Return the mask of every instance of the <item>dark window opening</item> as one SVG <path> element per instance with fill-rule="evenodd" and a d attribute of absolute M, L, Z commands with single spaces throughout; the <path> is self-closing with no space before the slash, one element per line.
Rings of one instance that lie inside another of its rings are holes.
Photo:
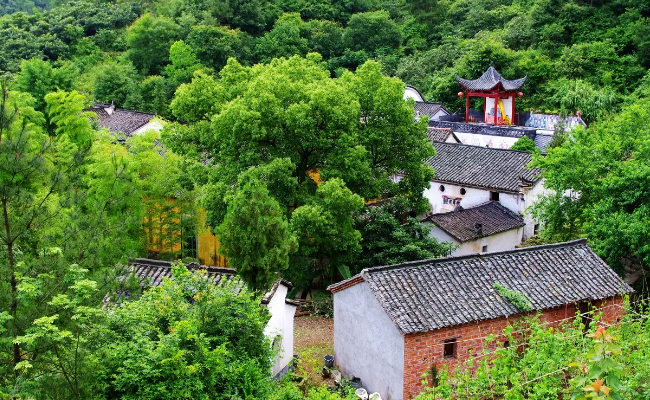
<path fill-rule="evenodd" d="M 534 226 L 534 230 L 533 234 L 536 235 L 540 232 L 539 231 L 540 225 L 539 224 L 535 224 Z"/>
<path fill-rule="evenodd" d="M 499 201 L 499 192 L 490 192 L 490 200 L 493 201 Z"/>
<path fill-rule="evenodd" d="M 439 188 L 440 191 L 443 192 L 445 191 L 445 187 L 444 185 L 440 185 Z"/>
<path fill-rule="evenodd" d="M 455 339 L 449 339 L 451 340 L 446 340 L 444 343 L 444 358 L 457 358 L 457 340 Z"/>
<path fill-rule="evenodd" d="M 488 251 L 488 247 L 489 246 L 485 245 L 483 246 L 482 247 L 482 252 L 484 253 Z"/>
<path fill-rule="evenodd" d="M 466 193 L 466 189 L 465 188 L 461 188 L 460 190 L 460 194 L 463 195 L 467 194 Z"/>

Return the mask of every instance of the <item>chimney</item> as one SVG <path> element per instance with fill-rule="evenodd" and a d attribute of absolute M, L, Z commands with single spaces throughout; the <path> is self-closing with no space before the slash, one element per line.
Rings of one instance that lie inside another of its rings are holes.
<path fill-rule="evenodd" d="M 474 230 L 477 235 L 479 236 L 483 236 L 482 224 L 480 223 L 476 223 L 474 226 Z"/>

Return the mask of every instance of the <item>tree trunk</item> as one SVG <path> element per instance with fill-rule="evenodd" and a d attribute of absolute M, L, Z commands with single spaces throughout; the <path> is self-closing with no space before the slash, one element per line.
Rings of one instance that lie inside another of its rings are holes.
<path fill-rule="evenodd" d="M 17 310 L 18 306 L 17 297 L 17 285 L 14 254 L 13 248 L 14 242 L 11 236 L 11 226 L 8 214 L 7 198 L 2 199 L 4 223 L 5 227 L 6 241 L 10 271 L 11 298 L 10 313 L 15 324 L 17 320 Z M 13 360 L 12 365 L 15 367 L 21 360 L 20 351 L 20 347 L 18 343 L 13 343 Z M 14 368 L 14 376 L 17 378 L 17 372 Z M 11 399 L 17 399 L 14 395 Z"/>

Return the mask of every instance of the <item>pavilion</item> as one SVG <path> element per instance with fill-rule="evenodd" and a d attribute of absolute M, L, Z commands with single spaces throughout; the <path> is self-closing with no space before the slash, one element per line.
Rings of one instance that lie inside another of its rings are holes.
<path fill-rule="evenodd" d="M 470 97 L 480 97 L 484 98 L 484 122 L 488 124 L 499 125 L 512 125 L 514 121 L 515 111 L 515 96 L 522 97 L 524 93 L 520 92 L 516 93 L 523 85 L 527 79 L 527 75 L 522 78 L 513 80 L 508 80 L 502 77 L 500 73 L 495 69 L 492 62 L 490 66 L 478 79 L 472 80 L 456 77 L 457 81 L 466 92 L 459 92 L 459 97 L 466 96 L 466 106 L 465 123 L 470 122 Z"/>

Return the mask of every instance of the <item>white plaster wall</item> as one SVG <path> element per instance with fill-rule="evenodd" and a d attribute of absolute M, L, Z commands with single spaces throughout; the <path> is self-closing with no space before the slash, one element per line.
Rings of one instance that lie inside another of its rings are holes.
<path fill-rule="evenodd" d="M 404 101 L 410 98 L 413 99 L 418 102 L 421 102 L 426 101 L 420 95 L 417 91 L 410 87 L 406 87 L 403 97 Z"/>
<path fill-rule="evenodd" d="M 524 221 L 526 225 L 524 228 L 524 240 L 529 238 L 534 235 L 534 226 L 538 223 L 533 217 L 531 207 L 537 202 L 540 195 L 546 195 L 552 192 L 544 187 L 544 180 L 540 179 L 536 184 L 536 185 L 529 189 L 523 189 L 523 192 L 525 200 L 522 206 L 523 210 Z"/>
<path fill-rule="evenodd" d="M 488 246 L 487 252 L 494 252 L 512 250 L 523 241 L 523 228 L 513 229 L 493 235 L 477 239 L 477 240 L 461 243 L 434 224 L 429 222 L 428 224 L 431 228 L 429 236 L 435 238 L 439 241 L 452 242 L 460 246 L 450 255 L 458 256 L 481 253 L 484 245 Z"/>
<path fill-rule="evenodd" d="M 157 132 L 158 132 L 162 131 L 163 125 L 161 121 L 157 119 L 152 119 L 146 124 L 141 127 L 135 131 L 134 131 L 132 135 L 138 135 L 148 131 L 153 130 Z"/>
<path fill-rule="evenodd" d="M 432 117 L 430 117 L 430 120 L 439 120 L 441 116 L 445 116 L 450 114 L 443 109 L 441 109 Z"/>
<path fill-rule="evenodd" d="M 360 378 L 363 386 L 369 393 L 378 392 L 384 400 L 403 400 L 404 370 L 404 339 L 368 287 L 367 283 L 362 282 L 334 294 L 334 341 L 335 363 L 345 376 L 355 376 Z"/>
<path fill-rule="evenodd" d="M 460 189 L 464 187 L 450 184 L 435 181 L 431 181 L 429 188 L 424 191 L 424 197 L 427 198 L 431 206 L 431 213 L 439 213 L 452 211 L 455 209 L 455 205 L 445 204 L 444 205 L 443 196 L 454 198 L 461 198 L 461 206 L 467 208 L 484 203 L 490 200 L 490 192 L 486 190 L 465 187 L 466 192 L 465 196 L 460 194 Z M 440 185 L 445 185 L 445 191 L 441 192 L 439 189 Z"/>
<path fill-rule="evenodd" d="M 280 283 L 275 293 L 267 305 L 271 317 L 266 326 L 264 333 L 272 343 L 277 336 L 281 336 L 281 348 L 276 357 L 272 370 L 274 376 L 281 372 L 293 359 L 293 324 L 296 307 L 285 303 L 288 288 Z"/>
<path fill-rule="evenodd" d="M 511 148 L 514 143 L 518 140 L 517 138 L 492 135 L 486 135 L 473 133 L 463 132 L 454 132 L 459 139 L 463 144 L 472 145 L 483 147 L 498 148 L 507 149 Z"/>
<path fill-rule="evenodd" d="M 482 253 L 483 246 L 488 246 L 487 253 L 511 250 L 513 249 L 522 242 L 523 228 L 518 228 L 485 237 L 472 241 L 462 243 L 460 246 L 452 255 L 457 256 Z"/>

